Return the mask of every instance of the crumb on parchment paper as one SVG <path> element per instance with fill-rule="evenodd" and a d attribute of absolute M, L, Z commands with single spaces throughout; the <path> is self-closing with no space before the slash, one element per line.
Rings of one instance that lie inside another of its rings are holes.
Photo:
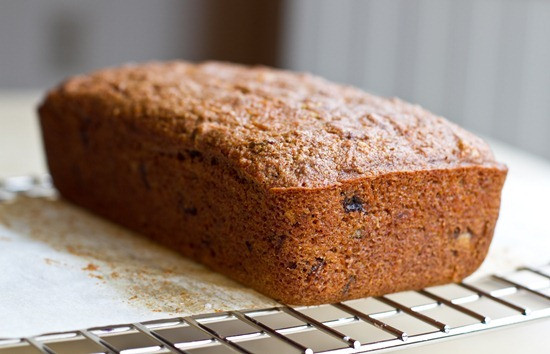
<path fill-rule="evenodd" d="M 88 265 L 87 266 L 82 268 L 82 270 L 91 271 L 97 271 L 99 269 L 99 265 L 98 267 L 97 265 L 92 263 L 88 263 Z"/>
<path fill-rule="evenodd" d="M 45 257 L 47 258 L 44 258 L 44 262 L 49 265 L 57 264 L 61 263 L 59 261 L 49 258 Z"/>

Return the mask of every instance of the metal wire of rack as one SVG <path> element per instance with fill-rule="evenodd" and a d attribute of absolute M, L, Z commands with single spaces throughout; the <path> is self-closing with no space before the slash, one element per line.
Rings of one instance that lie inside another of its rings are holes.
<path fill-rule="evenodd" d="M 467 334 L 544 318 L 550 318 L 550 265 L 537 268 L 524 267 L 504 276 L 496 275 L 471 283 L 451 284 L 413 291 L 311 307 L 297 307 L 281 306 L 258 310 L 233 311 L 84 329 L 22 338 L 0 339 L 0 354 L 47 353 L 213 353 L 346 353 L 375 352 L 391 348 Z M 0 202 L 12 199 L 19 194 L 34 196 L 55 196 L 55 191 L 47 177 L 19 177 L 0 180 Z"/>

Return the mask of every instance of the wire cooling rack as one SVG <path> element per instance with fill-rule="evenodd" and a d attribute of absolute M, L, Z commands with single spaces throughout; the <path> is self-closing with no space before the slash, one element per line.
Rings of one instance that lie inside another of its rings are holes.
<path fill-rule="evenodd" d="M 346 353 L 375 352 L 401 346 L 447 338 L 543 318 L 550 318 L 550 265 L 537 268 L 524 267 L 503 276 L 496 275 L 471 283 L 451 284 L 424 289 L 312 307 L 295 307 L 281 306 L 258 310 L 233 311 L 84 329 L 22 338 L 0 339 L 0 354 L 50 353 L 195 353 Z M 0 180 L 0 202 L 14 198 L 19 194 L 34 196 L 51 196 L 56 195 L 48 177 L 17 177 Z"/>

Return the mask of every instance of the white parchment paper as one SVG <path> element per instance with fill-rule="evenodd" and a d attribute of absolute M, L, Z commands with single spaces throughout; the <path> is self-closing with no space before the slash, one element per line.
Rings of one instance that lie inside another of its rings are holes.
<path fill-rule="evenodd" d="M 218 311 L 268 307 L 276 305 L 274 301 L 264 296 L 125 229 L 105 221 L 65 202 L 53 199 L 20 197 L 14 201 L 0 206 L 0 338 L 28 336 L 48 332 L 79 329 L 95 326 L 131 322 Z"/>

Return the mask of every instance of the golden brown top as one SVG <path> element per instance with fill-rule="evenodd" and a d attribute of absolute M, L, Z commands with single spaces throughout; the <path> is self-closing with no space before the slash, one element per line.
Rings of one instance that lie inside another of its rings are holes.
<path fill-rule="evenodd" d="M 183 62 L 141 64 L 103 70 L 89 75 L 71 78 L 50 94 L 51 98 L 75 100 L 89 114 L 119 120 L 161 142 L 176 142 L 182 147 L 195 149 L 203 153 L 221 157 L 250 179 L 268 188 L 279 187 L 319 187 L 333 185 L 348 180 L 392 172 L 448 168 L 473 165 L 502 166 L 495 162 L 489 147 L 480 139 L 457 126 L 415 105 L 409 104 L 395 98 L 389 99 L 374 96 L 355 88 L 331 83 L 319 77 L 262 67 L 249 67 L 217 62 L 194 64 Z"/>

